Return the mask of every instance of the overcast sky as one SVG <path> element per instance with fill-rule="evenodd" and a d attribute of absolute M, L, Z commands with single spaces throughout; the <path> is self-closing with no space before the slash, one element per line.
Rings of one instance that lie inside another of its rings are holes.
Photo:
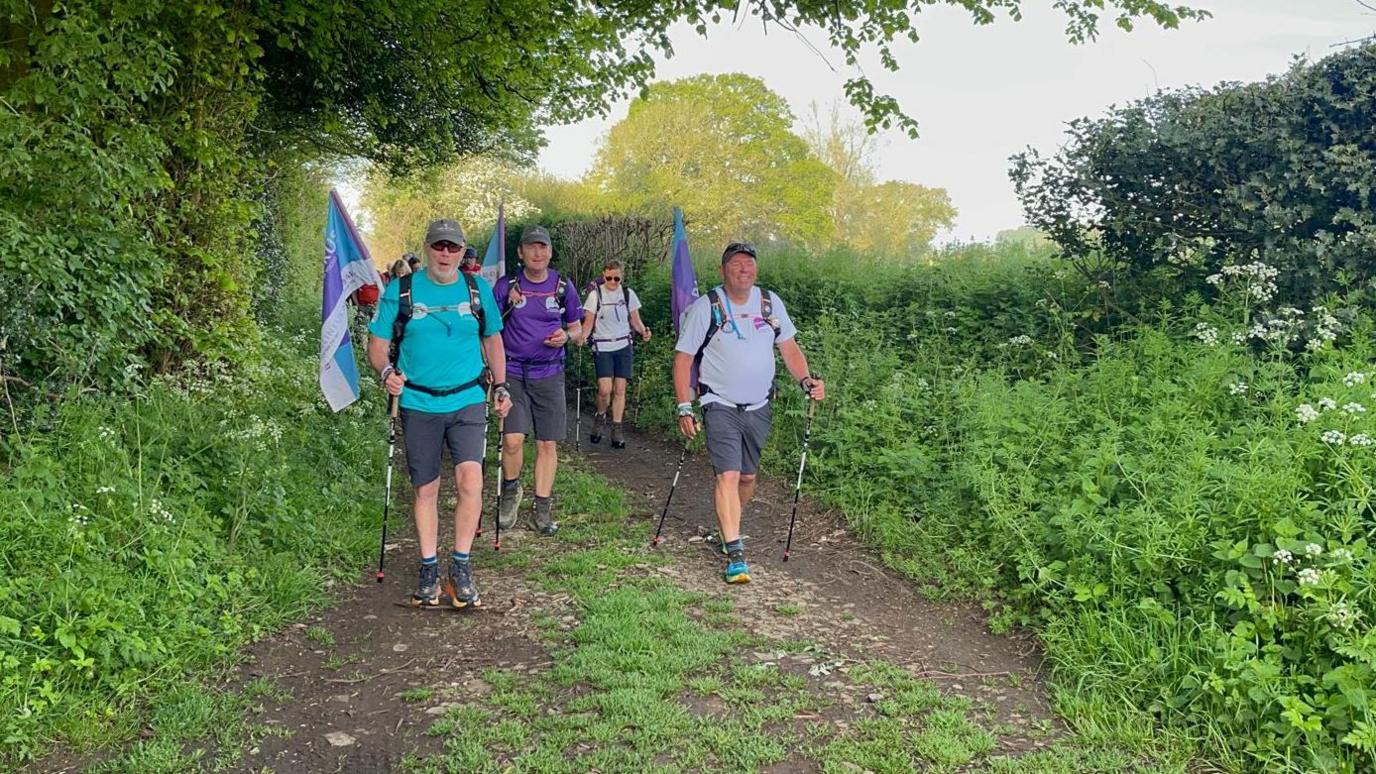
<path fill-rule="evenodd" d="M 1111 105 L 1146 96 L 1155 89 L 1255 80 L 1284 71 L 1297 53 L 1317 60 L 1334 50 L 1331 45 L 1376 32 L 1376 16 L 1353 0 L 1196 0 L 1187 4 L 1213 11 L 1214 18 L 1168 31 L 1144 22 L 1132 33 L 1106 29 L 1097 41 L 1074 47 L 1063 36 L 1064 21 L 1047 0 L 1026 0 L 1025 20 L 975 27 L 966 13 L 943 7 L 920 14 L 916 22 L 923 41 L 897 47 L 901 70 L 891 74 L 872 60 L 864 67 L 881 93 L 893 94 L 920 125 L 921 137 L 914 141 L 898 135 L 884 136 L 878 156 L 881 177 L 946 188 L 959 212 L 956 226 L 944 239 L 984 239 L 1024 221 L 1007 175 L 1008 157 L 1030 145 L 1048 151 L 1062 143 L 1064 124 L 1077 117 L 1098 115 Z M 843 102 L 842 83 L 854 74 L 836 52 L 826 51 L 824 33 L 808 31 L 807 42 L 776 28 L 764 34 L 757 21 L 745 26 L 717 25 L 704 40 L 685 24 L 673 29 L 674 57 L 660 62 L 656 79 L 665 81 L 703 73 L 742 72 L 762 78 L 768 87 L 785 97 L 800 117 L 815 100 L 825 111 L 832 102 Z M 576 178 L 586 171 L 607 128 L 626 114 L 628 101 L 615 104 L 608 118 L 548 128 L 549 145 L 540 156 L 540 167 L 561 177 Z M 807 45 L 822 49 L 835 70 Z"/>

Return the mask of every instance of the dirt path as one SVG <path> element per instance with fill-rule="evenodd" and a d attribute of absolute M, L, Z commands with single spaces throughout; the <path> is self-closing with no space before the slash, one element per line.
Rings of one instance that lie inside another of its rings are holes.
<path fill-rule="evenodd" d="M 754 582 L 730 588 L 719 579 L 723 561 L 712 544 L 711 471 L 704 455 L 690 455 L 676 494 L 665 541 L 655 553 L 626 541 L 628 522 L 641 537 L 649 534 L 671 480 L 678 449 L 661 440 L 630 432 L 625 451 L 583 443 L 582 465 L 629 493 L 631 514 L 579 533 L 579 521 L 594 519 L 564 507 L 581 497 L 560 493 L 561 539 L 542 539 L 525 530 L 503 534 L 503 551 L 492 552 L 490 531 L 479 540 L 473 562 L 486 607 L 480 612 L 418 611 L 395 605 L 413 589 L 415 548 L 404 496 L 396 511 L 399 537 L 389 548 L 385 583 L 366 581 L 335 590 L 317 615 L 253 647 L 247 661 L 223 687 L 227 692 L 254 685 L 249 720 L 254 729 L 239 750 L 221 750 L 206 740 L 202 759 L 223 770 L 262 772 L 386 772 L 409 769 L 443 770 L 440 757 L 468 755 L 451 735 L 474 701 L 496 702 L 478 714 L 491 726 L 524 695 L 535 703 L 515 715 L 532 728 L 586 699 L 597 678 L 582 675 L 552 680 L 560 648 L 583 647 L 573 631 L 588 619 L 598 592 L 580 595 L 574 574 L 586 573 L 611 587 L 621 578 L 633 578 L 646 598 L 664 588 L 686 592 L 676 603 L 704 631 L 729 630 L 738 644 L 720 666 L 683 675 L 698 691 L 681 697 L 695 718 L 745 708 L 765 744 L 781 744 L 785 752 L 759 752 L 769 771 L 816 771 L 817 760 L 799 752 L 807 739 L 823 746 L 845 771 L 863 771 L 834 737 L 884 712 L 884 692 L 912 696 L 915 683 L 847 678 L 850 666 L 880 659 L 936 687 L 924 704 L 954 699 L 995 729 L 979 760 L 1045 747 L 1058 734 L 1042 692 L 1034 646 L 1025 639 L 990 635 L 973 605 L 934 603 L 922 597 L 852 539 L 834 515 L 803 505 L 790 562 L 779 562 L 792 499 L 789 482 L 765 481 L 744 519 Z M 561 755 L 600 754 L 594 741 L 549 741 Z M 739 683 L 756 665 L 775 675 L 769 688 Z M 786 684 L 792 707 L 772 721 L 760 714 L 783 703 Z M 630 764 L 581 763 L 572 770 L 623 770 Z M 670 771 L 689 765 L 660 751 L 654 760 Z M 517 734 L 510 754 L 534 742 Z M 708 761 L 725 761 L 727 752 L 704 752 Z M 631 721 L 617 734 L 634 734 Z"/>

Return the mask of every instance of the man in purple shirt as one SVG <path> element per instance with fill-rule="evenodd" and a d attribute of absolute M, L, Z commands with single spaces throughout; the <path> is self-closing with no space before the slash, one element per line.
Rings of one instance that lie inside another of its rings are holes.
<path fill-rule="evenodd" d="M 552 535 L 558 528 L 552 516 L 552 488 L 557 467 L 557 442 L 565 437 L 566 407 L 564 384 L 564 347 L 567 342 L 582 343 L 582 308 L 574 284 L 549 268 L 552 252 L 549 234 L 543 227 L 533 225 L 525 228 L 517 251 L 524 268 L 498 280 L 493 290 L 505 321 L 502 333 L 507 359 L 507 384 L 513 404 L 504 424 L 502 509 L 498 517 L 503 528 L 515 526 L 523 494 L 520 482 L 525 435 L 534 433 L 536 445 L 534 513 L 531 526 L 541 534 Z"/>

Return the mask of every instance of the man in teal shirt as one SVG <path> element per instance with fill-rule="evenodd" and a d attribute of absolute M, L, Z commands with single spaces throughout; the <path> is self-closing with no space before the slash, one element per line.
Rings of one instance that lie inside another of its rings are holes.
<path fill-rule="evenodd" d="M 390 395 L 399 397 L 409 475 L 415 490 L 414 513 L 421 557 L 418 588 L 410 602 L 416 606 L 438 606 L 440 599 L 438 560 L 438 500 L 442 451 L 447 447 L 454 464 L 458 500 L 455 510 L 454 547 L 444 585 L 454 608 L 481 606 L 481 600 L 472 578 L 469 554 L 481 514 L 482 464 L 485 449 L 484 362 L 491 368 L 494 411 L 504 417 L 512 404 L 505 385 L 506 361 L 501 335 L 502 319 L 490 286 L 481 277 L 463 275 L 457 270 L 466 245 L 462 229 L 456 221 L 444 219 L 430 223 L 425 238 L 427 258 L 424 270 L 389 283 L 370 326 L 369 359 Z M 403 312 L 408 289 L 411 315 L 407 321 Z"/>

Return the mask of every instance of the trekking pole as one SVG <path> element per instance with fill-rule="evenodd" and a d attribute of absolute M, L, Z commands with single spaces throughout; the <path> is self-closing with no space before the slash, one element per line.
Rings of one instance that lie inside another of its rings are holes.
<path fill-rule="evenodd" d="M 661 534 L 674 492 L 675 492 L 686 457 L 688 451 L 689 439 L 685 439 L 681 452 L 676 465 L 674 477 L 659 520 L 656 532 L 651 544 L 652 549 L 657 547 L 661 541 Z"/>
<path fill-rule="evenodd" d="M 637 369 L 641 376 L 635 378 L 635 387 L 634 404 L 632 420 L 632 424 L 639 430 L 638 422 L 641 396 L 641 385 L 643 377 L 644 368 L 643 357 L 635 357 L 634 353 L 635 360 L 633 363 L 633 378 Z M 648 357 L 648 350 L 644 355 Z"/>
<path fill-rule="evenodd" d="M 380 551 L 376 579 L 379 584 L 384 582 L 384 567 L 393 464 L 392 466 L 397 433 L 398 401 L 398 396 L 389 396 L 389 422 L 387 467 L 385 476 L 384 507 L 382 515 Z"/>
<path fill-rule="evenodd" d="M 577 350 L 575 362 L 575 452 L 581 451 L 581 412 L 582 370 L 581 366 L 582 360 L 582 347 Z"/>
<path fill-rule="evenodd" d="M 810 433 L 811 426 L 817 401 L 808 396 L 808 400 L 799 469 L 795 486 L 795 490 L 785 550 L 783 556 L 783 561 L 787 563 L 791 552 L 791 545 L 800 497 L 802 479 L 808 453 Z"/>
<path fill-rule="evenodd" d="M 504 492 L 503 481 L 504 475 L 503 460 L 504 438 L 504 417 L 499 414 L 497 426 L 498 434 L 497 453 L 496 476 L 497 495 L 496 502 L 496 511 L 494 519 L 495 524 L 494 551 L 500 551 L 501 514 Z"/>
<path fill-rule="evenodd" d="M 486 475 L 487 457 L 486 446 L 489 436 L 490 417 L 491 413 L 492 385 L 493 380 L 490 370 L 486 364 L 486 359 L 484 355 L 484 370 L 483 375 L 487 383 L 487 388 L 485 392 L 484 419 L 484 444 L 480 470 L 480 479 L 485 479 Z M 475 538 L 481 537 L 483 533 L 482 522 L 482 510 L 480 505 L 477 525 L 475 531 Z"/>

